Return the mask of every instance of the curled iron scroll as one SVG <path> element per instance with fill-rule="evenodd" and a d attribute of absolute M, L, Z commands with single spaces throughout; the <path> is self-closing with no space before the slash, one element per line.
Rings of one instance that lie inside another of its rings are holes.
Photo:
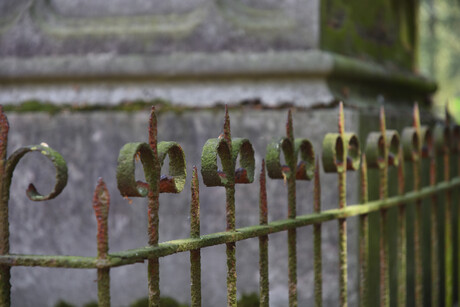
<path fill-rule="evenodd" d="M 244 139 L 236 138 L 231 141 L 232 152 L 230 152 L 230 147 L 225 139 L 221 138 L 208 139 L 203 148 L 201 159 L 202 168 L 201 169 L 203 180 L 206 186 L 224 186 L 231 182 L 240 183 L 253 183 L 255 166 L 254 151 L 252 146 L 248 139 Z M 219 155 L 222 165 L 222 170 L 218 168 L 217 158 Z M 235 171 L 235 166 L 239 156 L 240 168 Z M 234 176 L 233 180 L 229 180 L 229 176 Z"/>
<path fill-rule="evenodd" d="M 277 141 L 270 143 L 267 147 L 266 163 L 269 177 L 275 179 L 283 179 L 293 174 L 290 165 L 292 165 L 295 169 L 295 175 L 297 180 L 310 180 L 314 177 L 315 160 L 315 156 L 313 147 L 311 143 L 308 139 L 295 139 L 294 144 L 286 136 Z M 281 149 L 286 160 L 286 165 L 282 165 L 281 156 Z M 291 150 L 294 146 L 294 151 Z M 296 161 L 298 162 L 296 166 Z"/>
<path fill-rule="evenodd" d="M 252 145 L 248 139 L 242 138 L 233 138 L 232 141 L 232 157 L 234 165 L 236 165 L 239 156 L 240 167 L 235 170 L 235 183 L 245 184 L 253 182 L 254 178 L 255 164 L 254 151 Z"/>
<path fill-rule="evenodd" d="M 269 177 L 275 179 L 282 179 L 286 177 L 291 175 L 291 170 L 289 166 L 295 162 L 290 160 L 294 158 L 293 145 L 289 138 L 285 137 L 281 137 L 278 141 L 271 142 L 267 147 L 266 161 L 266 165 Z M 288 165 L 281 165 L 281 151 L 282 150 L 285 158 Z"/>
<path fill-rule="evenodd" d="M 434 139 L 434 146 L 436 151 L 440 153 L 444 153 L 449 151 L 451 146 L 450 142 L 451 138 L 451 134 L 449 126 L 445 125 L 437 124 L 434 129 L 433 135 Z"/>
<path fill-rule="evenodd" d="M 460 126 L 456 125 L 452 128 L 452 142 L 453 140 L 452 152 L 457 154 L 460 153 Z"/>
<path fill-rule="evenodd" d="M 184 152 L 179 144 L 175 142 L 160 142 L 158 145 L 158 153 L 161 166 L 162 167 L 164 163 L 166 156 L 169 156 L 169 175 L 161 175 L 160 182 L 160 193 L 178 193 L 182 191 L 185 185 L 186 177 L 186 165 Z"/>
<path fill-rule="evenodd" d="M 361 152 L 360 151 L 360 146 L 358 137 L 352 133 L 344 133 L 344 138 L 342 139 L 341 135 L 337 133 L 327 133 L 323 140 L 323 150 L 322 159 L 325 172 L 342 172 L 346 170 L 355 170 L 359 169 Z M 347 144 L 345 148 L 344 142 Z"/>
<path fill-rule="evenodd" d="M 365 148 L 366 155 L 367 165 L 372 168 L 376 168 L 381 169 L 385 167 L 385 165 L 393 166 L 397 166 L 399 163 L 399 150 L 400 140 L 398 132 L 394 130 L 385 130 L 385 137 L 379 132 L 373 132 L 369 133 L 366 143 L 366 150 Z M 388 159 L 389 160 L 385 161 L 385 150 L 388 150 Z M 385 139 L 387 140 L 385 145 Z"/>
<path fill-rule="evenodd" d="M 52 162 L 56 171 L 56 181 L 53 190 L 49 194 L 45 195 L 40 194 L 32 183 L 29 186 L 26 192 L 28 198 L 34 201 L 42 201 L 52 199 L 59 195 L 67 184 L 68 172 L 66 163 L 62 156 L 56 151 L 46 145 L 35 145 L 23 147 L 15 151 L 8 159 L 6 163 L 6 168 L 7 188 L 9 189 L 15 167 L 24 155 L 30 152 L 39 152 Z"/>
<path fill-rule="evenodd" d="M 431 131 L 427 126 L 421 126 L 420 129 L 420 136 L 417 132 L 417 129 L 413 127 L 409 127 L 404 129 L 402 134 L 402 138 L 403 156 L 406 161 L 415 161 L 420 158 L 426 158 L 432 156 L 433 152 L 433 139 Z"/>
<path fill-rule="evenodd" d="M 117 169 L 117 186 L 122 196 L 129 197 L 146 197 L 149 191 L 148 186 L 143 182 L 135 180 L 135 163 L 139 158 L 143 166 L 144 173 L 147 183 L 153 185 L 155 181 L 159 176 L 156 172 L 155 164 L 156 162 L 154 158 L 153 152 L 147 143 L 139 142 L 128 143 L 123 146 L 119 153 Z"/>
<path fill-rule="evenodd" d="M 388 154 L 388 165 L 391 166 L 398 166 L 399 164 L 399 156 L 400 138 L 399 133 L 395 130 L 386 130 L 386 135 Z"/>
<path fill-rule="evenodd" d="M 147 143 L 138 142 L 125 144 L 120 151 L 118 159 L 117 174 L 117 182 L 118 188 L 122 196 L 131 197 L 145 197 L 148 195 L 149 185 L 153 185 L 160 176 L 156 171 L 156 163 L 153 152 Z M 180 146 L 174 142 L 161 142 L 158 146 L 160 165 L 162 166 L 167 154 L 170 158 L 169 168 L 170 174 L 161 177 L 160 182 L 160 193 L 179 193 L 183 188 L 185 184 L 186 175 L 184 154 Z M 136 181 L 135 176 L 135 161 L 140 160 L 143 166 L 144 174 L 147 182 Z"/>

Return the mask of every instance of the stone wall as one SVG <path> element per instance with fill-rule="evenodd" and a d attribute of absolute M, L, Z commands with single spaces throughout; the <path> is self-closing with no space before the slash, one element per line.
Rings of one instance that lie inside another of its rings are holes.
<path fill-rule="evenodd" d="M 11 125 L 9 152 L 23 145 L 45 142 L 64 155 L 69 167 L 69 185 L 57 199 L 43 203 L 31 203 L 23 192 L 31 180 L 43 191 L 51 188 L 52 168 L 38 156 L 26 157 L 17 168 L 13 182 L 10 205 L 11 251 L 15 253 L 96 255 L 96 224 L 91 205 L 92 193 L 98 176 L 104 177 L 112 197 L 109 230 L 111 252 L 147 245 L 146 200 L 133 200 L 132 204 L 120 197 L 115 184 L 116 161 L 121 146 L 127 142 L 147 140 L 148 105 L 159 105 L 159 138 L 181 143 L 186 155 L 188 174 L 186 189 L 178 195 L 161 195 L 160 222 L 160 241 L 189 237 L 190 167 L 200 164 L 201 149 L 208 138 L 217 137 L 222 129 L 224 104 L 229 104 L 233 135 L 248 138 L 254 145 L 258 172 L 267 145 L 274 137 L 283 136 L 287 109 L 293 107 L 296 136 L 310 139 L 320 156 L 323 134 L 336 131 L 339 99 L 345 101 L 347 130 L 366 136 L 375 121 L 379 107 L 385 105 L 389 113 L 389 128 L 409 125 L 409 111 L 415 100 L 425 109 L 436 86 L 434 82 L 415 73 L 417 46 L 416 6 L 413 2 L 402 5 L 390 0 L 364 1 L 358 5 L 342 1 L 298 0 L 283 1 L 221 0 L 166 1 L 124 0 L 8 0 L 0 2 L 0 103 L 5 105 Z M 12 306 L 51 306 L 60 298 L 80 305 L 96 297 L 95 271 L 89 270 L 71 270 L 15 267 L 12 272 Z M 203 248 L 203 306 L 221 306 L 225 304 L 225 247 Z M 146 263 L 111 270 L 113 306 L 124 306 L 147 293 Z M 287 301 L 287 246 L 285 233 L 270 235 L 270 293 L 272 306 L 285 306 Z M 336 222 L 325 223 L 323 235 L 324 306 L 338 305 L 338 248 Z M 161 292 L 182 301 L 189 301 L 189 265 L 187 253 L 161 259 Z M 310 304 L 313 293 L 312 229 L 307 227 L 298 231 L 299 305 Z M 257 243 L 255 239 L 237 243 L 238 294 L 258 290 Z M 224 189 L 203 187 L 201 180 L 202 234 L 225 230 Z M 237 227 L 258 224 L 258 184 L 237 186 Z M 269 220 L 283 219 L 287 216 L 286 191 L 282 181 L 269 180 Z M 349 285 L 350 306 L 356 303 L 356 219 L 349 220 Z M 323 209 L 335 208 L 337 203 L 337 181 L 334 175 L 322 174 Z M 312 182 L 298 183 L 298 214 L 312 213 Z M 349 184 L 349 204 L 358 202 L 357 185 Z M 350 183 L 356 182 L 358 175 L 350 173 Z"/>

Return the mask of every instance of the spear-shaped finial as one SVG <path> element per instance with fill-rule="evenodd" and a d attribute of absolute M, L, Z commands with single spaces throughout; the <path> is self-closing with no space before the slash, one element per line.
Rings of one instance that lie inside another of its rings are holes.
<path fill-rule="evenodd" d="M 230 120 L 228 110 L 228 105 L 225 105 L 225 112 L 224 127 L 224 137 L 225 141 L 229 144 L 231 144 L 231 135 Z"/>
<path fill-rule="evenodd" d="M 156 158 L 158 153 L 157 150 L 157 120 L 155 108 L 156 107 L 152 106 L 151 111 L 149 122 L 149 144 L 154 153 L 154 154 Z"/>
<path fill-rule="evenodd" d="M 416 128 L 417 133 L 420 133 L 420 126 L 421 128 L 420 120 L 420 116 L 419 107 L 417 102 L 415 102 L 413 110 L 413 123 L 415 130 Z"/>
<path fill-rule="evenodd" d="M 93 206 L 97 220 L 98 230 L 97 236 L 98 254 L 98 258 L 106 258 L 108 251 L 108 215 L 110 203 L 110 198 L 109 193 L 105 184 L 102 178 L 99 178 L 94 194 L 93 199 Z"/>
<path fill-rule="evenodd" d="M 343 104 L 342 100 L 339 104 L 339 114 L 338 129 L 339 133 L 343 138 L 345 131 L 345 126 L 344 111 Z"/>
<path fill-rule="evenodd" d="M 386 126 L 385 111 L 383 106 L 381 106 L 379 115 L 380 123 L 380 132 L 383 134 L 381 135 L 385 135 L 386 130 Z"/>
<path fill-rule="evenodd" d="M 4 160 L 6 159 L 7 147 L 8 134 L 9 128 L 9 124 L 6 116 L 3 111 L 3 107 L 4 106 L 0 105 L 0 160 Z"/>
<path fill-rule="evenodd" d="M 449 111 L 449 101 L 447 101 L 445 107 L 445 122 L 446 126 L 450 126 L 451 120 L 451 119 Z"/>
<path fill-rule="evenodd" d="M 292 142 L 294 139 L 293 123 L 292 118 L 292 111 L 290 108 L 288 111 L 288 115 L 286 125 L 286 135 Z"/>

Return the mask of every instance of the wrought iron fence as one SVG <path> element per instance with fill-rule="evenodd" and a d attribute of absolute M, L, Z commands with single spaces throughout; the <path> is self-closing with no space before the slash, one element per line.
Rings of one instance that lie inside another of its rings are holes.
<path fill-rule="evenodd" d="M 286 126 L 286 135 L 267 145 L 266 166 L 269 178 L 283 180 L 287 188 L 288 215 L 286 220 L 268 221 L 265 162 L 263 160 L 260 176 L 260 224 L 235 230 L 235 185 L 253 182 L 255 169 L 254 151 L 249 140 L 231 137 L 229 114 L 226 108 L 223 132 L 218 138 L 208 140 L 203 147 L 201 162 L 201 173 L 204 185 L 225 187 L 226 194 L 226 231 L 200 236 L 200 212 L 198 170 L 194 167 L 192 178 L 190 217 L 190 238 L 158 243 L 159 193 L 178 193 L 183 190 L 186 179 L 185 157 L 180 145 L 174 142 L 157 142 L 157 120 L 154 107 L 150 116 L 149 143 L 128 143 L 120 150 L 117 169 L 118 189 L 123 197 L 146 197 L 148 201 L 148 246 L 109 254 L 107 221 L 110 201 L 109 193 L 102 179 L 98 182 L 94 193 L 93 204 L 98 225 L 96 257 L 10 254 L 9 249 L 9 231 L 8 210 L 9 190 L 14 169 L 21 158 L 29 152 L 40 152 L 54 164 L 56 171 L 55 188 L 47 195 L 41 195 L 31 183 L 26 193 L 33 202 L 55 198 L 65 187 L 67 180 L 67 166 L 61 155 L 44 143 L 20 148 L 8 157 L 6 151 L 9 125 L 5 114 L 0 109 L 0 306 L 10 306 L 10 269 L 14 266 L 33 266 L 66 268 L 97 269 L 97 278 L 99 306 L 110 306 L 110 268 L 148 261 L 149 306 L 158 306 L 160 297 L 159 282 L 159 258 L 182 252 L 190 252 L 191 288 L 191 306 L 201 306 L 201 275 L 200 248 L 225 244 L 227 257 L 227 306 L 236 306 L 236 241 L 259 237 L 260 293 L 260 306 L 269 306 L 268 234 L 287 231 L 288 238 L 289 306 L 297 306 L 297 287 L 296 228 L 313 225 L 314 233 L 314 294 L 315 306 L 322 306 L 321 224 L 336 219 L 339 227 L 340 305 L 347 306 L 347 218 L 359 215 L 359 306 L 367 306 L 368 293 L 369 235 L 368 215 L 373 212 L 380 212 L 380 306 L 389 306 L 390 299 L 389 282 L 389 245 L 387 231 L 387 209 L 398 207 L 397 276 L 397 306 L 405 306 L 407 293 L 407 266 L 415 266 L 415 298 L 417 306 L 423 306 L 423 294 L 431 291 L 431 306 L 437 306 L 442 295 L 446 306 L 453 305 L 453 239 L 452 190 L 460 186 L 460 127 L 450 123 L 447 114 L 445 123 L 436 125 L 433 129 L 421 125 L 417 104 L 414 108 L 413 126 L 403 130 L 401 136 L 394 130 L 386 130 L 384 109 L 380 111 L 380 131 L 370 133 L 367 138 L 364 153 L 361 154 L 359 138 L 355 134 L 346 132 L 342 104 L 339 105 L 338 133 L 328 133 L 324 138 L 322 149 L 322 165 L 325 172 L 338 174 L 338 209 L 321 211 L 319 161 L 309 140 L 294 137 L 291 112 L 289 110 Z M 429 225 L 431 234 L 430 249 L 431 285 L 423 284 L 422 251 L 421 231 L 422 227 L 421 200 L 431 199 L 431 220 Z M 314 180 L 314 214 L 296 216 L 296 180 Z M 361 204 L 346 206 L 346 173 L 360 170 Z M 407 260 L 407 242 L 406 207 L 415 202 L 414 235 L 414 263 Z M 379 169 L 379 200 L 369 201 L 367 168 Z M 398 167 L 398 196 L 388 196 L 388 167 Z M 430 185 L 422 188 L 420 171 L 422 158 L 430 162 Z M 404 160 L 412 163 L 413 191 L 405 191 Z M 135 161 L 142 163 L 146 182 L 135 181 Z M 436 160 L 441 156 L 444 175 L 442 183 L 436 180 Z M 458 160 L 459 173 L 451 179 L 452 159 L 455 155 Z M 445 202 L 444 219 L 439 218 L 439 197 L 442 193 Z M 444 224 L 444 242 L 439 242 L 438 223 L 441 219 Z M 162 175 L 161 170 L 167 155 L 169 159 L 169 174 Z M 438 256 L 440 247 L 444 245 L 444 268 Z M 444 288 L 440 289 L 440 278 L 444 278 Z"/>

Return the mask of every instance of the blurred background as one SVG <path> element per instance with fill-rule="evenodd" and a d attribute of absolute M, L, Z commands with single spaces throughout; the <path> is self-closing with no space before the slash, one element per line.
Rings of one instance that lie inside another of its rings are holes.
<path fill-rule="evenodd" d="M 128 142 L 147 141 L 149 112 L 152 105 L 157 106 L 159 139 L 178 142 L 185 152 L 188 176 L 184 191 L 178 194 L 162 194 L 160 198 L 160 242 L 189 237 L 190 174 L 193 165 L 200 167 L 201 152 L 206 140 L 220 136 L 225 104 L 229 106 L 233 137 L 247 137 L 254 145 L 257 174 L 267 145 L 285 134 L 287 109 L 293 110 L 295 137 L 310 139 L 317 155 L 321 155 L 321 145 L 325 133 L 337 131 L 338 103 L 344 101 L 346 130 L 358 134 L 363 151 L 369 131 L 379 131 L 379 109 L 385 107 L 388 129 L 400 129 L 412 125 L 413 104 L 418 101 L 423 124 L 431 125 L 443 117 L 443 106 L 449 101 L 449 110 L 460 122 L 459 55 L 460 3 L 456 0 L 187 0 L 0 0 L 0 101 L 10 121 L 8 153 L 22 146 L 44 142 L 62 154 L 68 164 L 69 180 L 66 188 L 56 199 L 40 203 L 32 203 L 23 192 L 31 181 L 44 193 L 53 187 L 53 167 L 40 155 L 27 155 L 18 165 L 11 188 L 10 213 L 11 253 L 94 256 L 96 252 L 96 222 L 91 204 L 92 194 L 98 177 L 105 178 L 111 197 L 109 224 L 110 252 L 138 248 L 147 244 L 146 199 L 134 199 L 132 204 L 120 196 L 116 181 L 116 166 L 120 148 Z M 96 298 L 95 271 L 16 267 L 12 271 L 12 306 L 54 306 L 61 298 L 79 307 Z M 224 246 L 202 250 L 203 306 L 224 306 L 226 302 L 226 259 Z M 112 306 L 125 306 L 147 295 L 147 264 L 140 264 L 112 269 Z M 190 303 L 190 279 L 188 255 L 184 253 L 161 259 L 161 293 L 183 303 Z M 270 301 L 272 306 L 286 306 L 288 295 L 286 233 L 270 235 Z M 324 306 L 338 306 L 338 244 L 337 225 L 335 221 L 323 224 L 323 254 Z M 202 235 L 225 230 L 225 191 L 220 188 L 206 187 L 200 178 Z M 258 292 L 257 243 L 256 239 L 237 243 L 238 297 Z M 313 303 L 313 256 L 311 227 L 298 230 L 299 280 L 299 306 Z M 258 224 L 258 182 L 236 187 L 236 227 Z M 370 218 L 371 242 L 369 281 L 370 307 L 379 303 L 379 217 L 377 212 Z M 356 306 L 358 297 L 357 217 L 348 219 L 349 305 Z M 268 179 L 269 222 L 286 218 L 286 190 L 282 180 Z M 321 172 L 323 210 L 337 208 L 337 175 Z M 302 181 L 297 185 L 298 215 L 312 213 L 312 182 Z M 390 264 L 396 260 L 396 211 L 389 210 Z M 358 174 L 351 172 L 348 176 L 348 204 L 357 204 L 360 198 Z M 378 198 L 377 170 L 370 170 L 370 199 Z M 411 265 L 408 270 L 408 306 L 414 305 L 413 269 Z M 391 265 L 391 305 L 395 303 L 397 265 Z M 428 258 L 424 258 L 424 283 L 430 283 Z M 408 227 L 408 256 L 412 255 L 413 234 Z M 429 246 L 429 227 L 424 227 L 425 246 Z M 389 182 L 396 182 L 396 172 L 392 169 Z M 397 194 L 396 187 L 391 187 L 390 195 Z M 408 208 L 408 216 L 413 217 L 413 209 Z M 137 174 L 142 179 L 141 167 Z"/>
<path fill-rule="evenodd" d="M 444 0 L 421 0 L 420 3 L 420 72 L 425 75 L 430 76 L 436 80 L 438 84 L 438 89 L 434 96 L 433 110 L 437 115 L 442 117 L 446 103 L 449 101 L 449 110 L 459 123 L 460 119 L 460 87 L 458 86 L 460 79 L 460 56 L 459 58 L 460 48 L 459 32 L 460 26 L 460 5 L 458 1 Z"/>

